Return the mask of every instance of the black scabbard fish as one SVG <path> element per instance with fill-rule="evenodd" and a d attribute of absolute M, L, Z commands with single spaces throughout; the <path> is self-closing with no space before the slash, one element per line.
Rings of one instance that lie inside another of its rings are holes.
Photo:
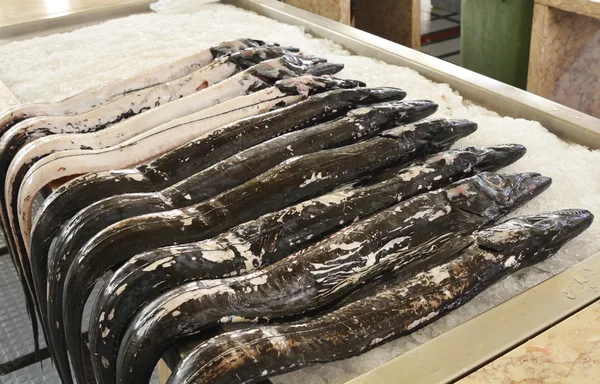
<path fill-rule="evenodd" d="M 325 63 L 323 59 L 304 56 L 285 56 L 261 62 L 274 56 L 281 56 L 285 53 L 279 48 L 256 48 L 221 58 L 219 62 L 222 66 L 228 64 L 234 69 L 247 67 L 258 61 L 258 63 L 237 76 L 190 96 L 176 101 L 168 108 L 157 108 L 106 129 L 92 123 L 84 129 L 71 123 L 73 131 L 92 131 L 78 134 L 51 135 L 48 128 L 41 130 L 34 123 L 24 122 L 14 127 L 3 137 L 2 145 L 5 150 L 0 157 L 0 170 L 7 171 L 3 181 L 6 188 L 2 196 L 10 207 L 2 210 L 2 220 L 6 226 L 17 227 L 22 230 L 25 245 L 28 249 L 32 201 L 39 188 L 55 178 L 77 174 L 84 174 L 110 164 L 116 169 L 128 165 L 128 159 L 144 158 L 141 154 L 131 153 L 119 160 L 121 153 L 134 151 L 138 140 L 144 140 L 145 146 L 152 147 L 152 139 L 164 144 L 170 143 L 174 146 L 180 143 L 174 137 L 182 139 L 186 136 L 176 131 L 184 130 L 190 140 L 215 127 L 283 105 L 291 104 L 301 99 L 302 95 L 291 96 L 278 88 L 259 90 L 281 79 L 307 74 L 335 73 L 344 66 L 336 64 Z M 113 104 L 129 105 L 128 96 L 91 113 L 102 114 L 105 108 L 117 108 Z M 23 207 L 19 217 L 22 225 L 14 221 L 18 207 Z M 97 121 L 95 116 L 79 116 L 85 121 Z M 113 154 L 110 160 L 97 158 L 107 156 L 106 151 Z M 154 147 L 161 153 L 165 148 L 155 143 Z M 16 238 L 21 231 L 15 229 L 13 234 Z M 64 123 L 55 129 L 63 131 Z M 208 71 L 213 66 L 206 66 L 202 71 Z M 18 206 L 19 192 L 23 196 Z M 244 97 L 234 98 L 238 95 L 247 93 Z M 155 140 L 162 134 L 164 140 Z M 71 119 L 75 117 L 64 117 L 60 119 Z M 311 91 L 309 87 L 301 91 Z M 27 123 L 29 127 L 20 127 Z"/>
<path fill-rule="evenodd" d="M 361 354 L 383 343 L 411 333 L 461 306 L 498 280 L 515 271 L 544 260 L 591 225 L 594 216 L 587 210 L 565 210 L 549 213 L 515 218 L 479 232 L 460 241 L 465 248 L 454 260 L 417 274 L 408 279 L 401 278 L 377 287 L 371 294 L 323 315 L 296 323 L 275 325 L 237 331 L 217 336 L 191 350 L 177 366 L 167 384 L 213 383 L 218 384 L 248 384 L 260 382 L 266 378 L 312 365 L 343 359 Z M 452 249 L 438 250 L 448 252 Z"/>
<path fill-rule="evenodd" d="M 149 303 L 136 315 L 123 336 L 117 360 L 117 384 L 147 383 L 155 365 L 164 351 L 178 338 L 194 334 L 232 315 L 248 318 L 268 318 L 290 316 L 321 308 L 343 297 L 361 284 L 395 268 L 407 267 L 429 256 L 445 243 L 462 234 L 471 233 L 532 198 L 549 186 L 551 179 L 533 173 L 509 175 L 483 173 L 452 184 L 446 188 L 422 194 L 383 210 L 365 219 L 346 227 L 320 242 L 269 266 L 238 277 L 191 282 L 170 290 Z M 155 268 L 167 268 L 178 262 L 173 258 Z M 122 285 L 119 292 L 126 295 L 127 287 Z M 111 333 L 108 326 L 102 333 L 106 336 Z"/>
<path fill-rule="evenodd" d="M 300 103 L 262 115 L 245 119 L 220 128 L 210 134 L 203 136 L 152 161 L 129 170 L 104 172 L 87 175 L 74 180 L 60 188 L 45 200 L 40 217 L 34 231 L 31 259 L 38 297 L 46 297 L 46 272 L 47 250 L 58 228 L 75 213 L 89 204 L 106 197 L 127 192 L 156 190 L 175 183 L 214 163 L 224 159 L 242 149 L 287 131 L 303 128 L 314 123 L 328 120 L 338 116 L 357 104 L 367 104 L 387 100 L 401 99 L 406 95 L 402 90 L 391 88 L 379 88 L 375 89 L 341 89 L 320 95 L 316 95 Z M 363 84 L 350 80 L 343 80 L 327 77 L 304 76 L 280 81 L 276 85 L 276 91 L 291 98 L 306 97 L 313 93 L 323 92 L 329 89 L 352 87 Z M 330 110 L 331 105 L 340 109 Z M 62 362 L 67 370 L 68 363 Z M 55 329 L 55 322 L 50 326 Z"/>
<path fill-rule="evenodd" d="M 15 241 L 16 251 L 22 264 L 28 263 L 34 199 L 42 188 L 53 181 L 72 176 L 112 169 L 118 169 L 136 165 L 148 161 L 225 125 L 241 119 L 257 115 L 298 100 L 300 95 L 292 96 L 276 88 L 276 94 L 258 92 L 221 103 L 190 116 L 181 119 L 173 124 L 164 124 L 144 132 L 118 144 L 104 148 L 92 150 L 69 150 L 51 154 L 39 160 L 29 167 L 21 182 L 7 183 L 5 190 L 8 219 Z M 309 73 L 318 75 L 335 73 L 342 69 L 344 65 L 319 62 L 315 64 L 313 59 L 304 59 L 297 56 L 286 56 L 279 59 L 283 67 L 313 65 Z"/>
<path fill-rule="evenodd" d="M 10 189 L 5 192 L 9 195 L 16 194 L 23 178 L 36 161 L 55 152 L 76 149 L 88 150 L 102 148 L 120 143 L 157 126 L 172 121 L 172 124 L 181 123 L 177 118 L 191 119 L 195 113 L 227 100 L 263 89 L 279 80 L 309 72 L 323 59 L 302 56 L 303 66 L 285 58 L 269 59 L 285 55 L 287 51 L 279 47 L 271 48 L 260 47 L 247 50 L 224 57 L 194 73 L 194 78 L 179 79 L 177 83 L 179 91 L 174 90 L 170 83 L 162 84 L 133 93 L 84 114 L 59 117 L 54 116 L 26 120 L 12 127 L 0 140 L 0 181 Z M 5 202 L 5 193 L 0 196 L 0 215 L 4 227 L 9 228 Z M 223 81 L 222 77 L 250 66 L 250 68 Z M 201 86 L 205 88 L 189 97 L 181 98 Z M 11 250 L 15 249 L 12 237 L 6 240 Z M 219 80 L 216 85 L 206 88 L 204 84 L 211 85 Z"/>
<path fill-rule="evenodd" d="M 383 182 L 370 186 L 358 188 L 344 188 L 263 216 L 257 219 L 240 225 L 211 239 L 177 246 L 164 247 L 135 256 L 115 273 L 95 303 L 90 320 L 90 331 L 88 335 L 97 382 L 115 382 L 116 366 L 108 364 L 105 369 L 103 361 L 116 361 L 120 338 L 138 309 L 145 303 L 167 290 L 192 280 L 211 279 L 240 275 L 257 268 L 269 265 L 352 222 L 429 189 L 437 189 L 454 181 L 482 171 L 494 171 L 519 159 L 525 152 L 525 147 L 518 145 L 506 145 L 491 147 L 470 147 L 448 151 L 429 157 L 425 162 L 413 164 Z M 444 138 L 437 136 L 431 144 L 441 149 L 451 146 L 456 138 Z M 177 260 L 170 268 L 152 268 L 170 260 Z M 115 291 L 126 283 L 127 295 L 117 295 Z M 101 331 L 108 327 L 111 333 L 103 339 Z"/>
<path fill-rule="evenodd" d="M 217 45 L 173 62 L 162 65 L 140 73 L 131 77 L 117 80 L 91 88 L 58 102 L 46 103 L 31 103 L 20 105 L 3 112 L 0 116 L 0 135 L 4 133 L 9 127 L 25 119 L 38 116 L 66 116 L 83 113 L 106 104 L 130 93 L 183 77 L 207 65 L 215 59 L 248 48 L 264 46 L 272 46 L 272 44 L 266 44 L 262 41 L 253 39 L 239 39 L 221 43 Z"/>
<path fill-rule="evenodd" d="M 313 96 L 296 104 L 255 117 L 242 120 L 218 130 L 208 137 L 203 137 L 168 153 L 149 163 L 143 164 L 134 169 L 89 174 L 78 178 L 62 186 L 45 200 L 33 230 L 31 256 L 33 260 L 41 260 L 40 267 L 46 270 L 44 266 L 49 245 L 60 226 L 81 209 L 101 199 L 123 193 L 153 191 L 162 189 L 186 178 L 206 167 L 224 159 L 236 153 L 280 134 L 330 120 L 345 114 L 349 110 L 354 107 L 392 100 L 402 100 L 406 95 L 404 91 L 394 88 L 366 88 L 364 89 L 341 89 Z M 276 87 L 291 94 L 312 89 L 311 93 L 322 92 L 338 86 L 335 82 L 322 78 L 312 82 L 308 77 L 278 81 Z M 210 147 L 210 152 L 204 152 L 203 148 L 207 148 L 207 140 L 216 141 Z M 241 136 L 237 139 L 232 141 L 232 132 Z"/>
<path fill-rule="evenodd" d="M 209 135 L 171 152 L 154 161 L 129 170 L 93 174 L 77 179 L 50 196 L 44 205 L 41 216 L 35 228 L 32 246 L 32 263 L 39 267 L 34 267 L 34 274 L 39 271 L 40 280 L 36 279 L 36 286 L 40 287 L 40 297 L 46 297 L 46 258 L 50 241 L 54 238 L 57 227 L 80 210 L 102 198 L 129 192 L 157 191 L 170 186 L 228 157 L 280 134 L 305 127 L 320 122 L 329 120 L 347 112 L 354 105 L 365 105 L 381 101 L 401 99 L 406 95 L 402 90 L 390 88 L 376 88 L 374 89 L 343 89 L 312 97 L 295 105 L 260 116 L 243 120 L 218 129 Z M 277 86 L 289 92 L 295 92 L 292 85 L 302 88 L 311 87 L 316 91 L 339 86 L 332 79 L 322 78 L 298 78 L 278 82 Z M 304 83 L 310 79 L 318 81 Z M 325 82 L 320 86 L 320 79 Z"/>
<path fill-rule="evenodd" d="M 91 282 L 96 280 L 106 271 L 119 265 L 138 253 L 157 247 L 186 242 L 198 241 L 215 235 L 233 226 L 303 199 L 314 196 L 368 173 L 399 162 L 408 162 L 426 154 L 430 147 L 425 139 L 435 137 L 430 131 L 444 132 L 439 124 L 430 124 L 417 131 L 397 129 L 383 132 L 380 136 L 360 143 L 334 149 L 325 150 L 292 158 L 249 181 L 201 203 L 182 209 L 144 215 L 131 218 L 112 225 L 96 235 L 82 248 L 69 270 L 64 284 L 63 307 L 63 318 L 66 330 L 81 323 L 80 302 L 85 303 Z M 464 136 L 475 129 L 472 124 L 446 127 L 451 136 Z M 66 335 L 69 353 L 79 352 L 80 335 L 73 332 Z M 71 355 L 71 362 L 76 361 L 80 357 Z"/>
<path fill-rule="evenodd" d="M 197 113 L 151 129 L 115 145 L 93 150 L 85 149 L 62 151 L 47 156 L 34 163 L 23 177 L 19 189 L 12 183 L 8 183 L 5 191 L 8 207 L 8 220 L 12 228 L 13 236 L 22 235 L 27 252 L 29 252 L 30 231 L 32 223 L 34 198 L 43 187 L 56 180 L 92 172 L 130 167 L 148 161 L 225 125 L 241 119 L 257 115 L 298 100 L 284 92 L 272 95 L 267 92 L 257 92 L 252 94 L 226 101 Z M 286 71 L 291 67 L 300 66 L 303 70 L 305 66 L 313 66 L 307 72 L 312 75 L 330 75 L 338 72 L 343 68 L 342 64 L 323 63 L 321 59 L 305 58 L 298 56 L 284 56 L 279 59 L 279 66 Z M 273 66 L 276 77 L 279 73 L 279 67 Z M 20 255 L 24 254 L 18 249 Z"/>
<path fill-rule="evenodd" d="M 132 192 L 154 191 L 170 186 L 215 163 L 274 136 L 320 122 L 329 120 L 345 113 L 354 105 L 364 105 L 381 101 L 401 99 L 406 95 L 402 90 L 390 88 L 377 88 L 373 89 L 341 89 L 320 95 L 316 95 L 295 105 L 260 116 L 243 120 L 218 129 L 209 135 L 198 139 L 151 162 L 137 167 L 136 169 L 92 174 L 77 179 L 61 188 L 45 201 L 40 219 L 34 230 L 31 259 L 34 265 L 34 274 L 40 275 L 35 284 L 41 288 L 40 297 L 46 297 L 46 256 L 49 245 L 60 225 L 79 210 L 103 198 L 121 193 Z M 348 87 L 361 84 L 352 82 L 320 77 L 302 77 L 277 82 L 277 87 L 285 92 L 297 95 L 299 91 L 305 92 L 311 89 L 316 92 L 338 87 Z"/>
<path fill-rule="evenodd" d="M 12 186 L 7 195 L 18 189 L 24 176 L 35 161 L 56 152 L 79 149 L 84 150 L 99 149 L 119 144 L 151 129 L 170 122 L 171 126 L 194 119 L 196 113 L 225 101 L 252 93 L 273 85 L 278 80 L 305 74 L 316 68 L 321 69 L 322 58 L 302 57 L 302 62 L 299 66 L 296 58 L 285 58 L 286 51 L 281 48 L 261 48 L 247 50 L 226 56 L 194 73 L 194 78 L 179 79 L 176 83 L 182 88 L 176 92 L 169 83 L 135 92 L 102 107 L 80 115 L 58 117 L 54 116 L 27 120 L 16 125 L 3 135 L 0 141 L 0 172 L 2 184 Z M 6 214 L 4 210 L 4 194 L 2 194 L 2 219 L 6 226 Z"/>
<path fill-rule="evenodd" d="M 0 137 L 4 135 L 12 126 L 26 119 L 38 116 L 67 116 L 84 113 L 107 104 L 130 93 L 138 91 L 183 77 L 207 65 L 215 59 L 248 48 L 264 46 L 277 46 L 253 39 L 239 39 L 222 43 L 171 63 L 156 67 L 129 78 L 116 80 L 84 91 L 58 102 L 44 103 L 32 103 L 19 105 L 0 114 Z M 36 299 L 31 296 L 29 288 L 25 282 L 26 278 L 16 255 L 10 229 L 3 221 L 2 232 L 12 257 L 13 264 L 19 276 L 25 295 L 26 304 L 31 317 L 35 344 L 38 350 L 37 324 L 33 303 Z M 6 175 L 3 171 L 0 175 Z M 2 200 L 4 195 L 0 193 Z"/>
<path fill-rule="evenodd" d="M 250 180 L 291 157 L 342 146 L 371 137 L 391 126 L 416 120 L 435 112 L 437 106 L 430 102 L 414 101 L 410 102 L 388 102 L 354 110 L 345 117 L 337 120 L 283 135 L 252 147 L 218 163 L 162 191 L 153 193 L 120 195 L 102 200 L 87 207 L 81 211 L 62 227 L 49 254 L 48 293 L 49 321 L 52 325 L 60 321 L 62 310 L 61 304 L 63 293 L 64 278 L 78 251 L 96 234 L 110 225 L 127 218 L 149 213 L 185 207 L 197 203 Z"/>

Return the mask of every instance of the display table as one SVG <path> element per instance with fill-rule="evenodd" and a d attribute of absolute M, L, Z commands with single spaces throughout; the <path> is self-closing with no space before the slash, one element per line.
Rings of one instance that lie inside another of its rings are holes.
<path fill-rule="evenodd" d="M 536 94 L 591 115 L 600 117 L 600 97 L 598 97 L 600 86 L 600 0 L 536 0 L 534 10 L 527 90 Z"/>

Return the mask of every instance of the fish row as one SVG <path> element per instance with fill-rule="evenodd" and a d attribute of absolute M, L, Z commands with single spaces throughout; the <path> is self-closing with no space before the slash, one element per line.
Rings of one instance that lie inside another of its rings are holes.
<path fill-rule="evenodd" d="M 0 160 L 4 189 L 0 197 L 0 214 L 6 241 L 26 292 L 30 314 L 42 300 L 35 295 L 30 266 L 29 236 L 33 214 L 32 204 L 41 189 L 55 181 L 95 170 L 124 167 L 137 156 L 156 156 L 185 143 L 222 125 L 293 103 L 311 94 L 334 88 L 357 87 L 358 82 L 319 77 L 320 74 L 334 74 L 343 66 L 326 63 L 323 59 L 290 53 L 299 51 L 292 47 L 284 48 L 249 38 L 223 43 L 176 62 L 127 79 L 89 90 L 58 103 L 21 105 L 3 113 L 0 118 Z M 38 330 L 34 323 L 34 334 Z"/>
<path fill-rule="evenodd" d="M 5 237 L 27 296 L 35 330 L 35 313 L 39 314 L 52 359 L 64 383 L 147 383 L 157 362 L 183 338 L 195 337 L 195 346 L 173 362 L 170 383 L 252 383 L 309 365 L 351 357 L 418 329 L 467 301 L 505 275 L 545 259 L 590 225 L 594 215 L 585 210 L 572 209 L 496 222 L 545 190 L 552 180 L 536 173 L 502 174 L 495 172 L 525 156 L 526 149 L 519 144 L 454 148 L 455 142 L 478 129 L 474 122 L 429 117 L 438 109 L 433 101 L 405 99 L 407 93 L 394 87 L 367 88 L 359 81 L 330 77 L 344 67 L 288 48 L 249 38 L 225 43 L 138 76 L 91 89 L 58 103 L 21 105 L 1 115 L 0 164 L 4 181 L 0 214 Z M 83 309 L 96 283 L 111 270 L 113 274 L 94 301 L 87 343 L 82 332 Z M 72 178 L 50 193 L 36 214 L 33 200 L 50 184 Z M 236 323 L 240 329 L 227 331 L 229 323 Z"/>

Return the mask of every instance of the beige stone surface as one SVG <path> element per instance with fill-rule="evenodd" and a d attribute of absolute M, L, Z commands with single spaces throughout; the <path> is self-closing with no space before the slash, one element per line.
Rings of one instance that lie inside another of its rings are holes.
<path fill-rule="evenodd" d="M 563 321 L 458 382 L 460 384 L 503 384 L 507 383 L 514 384 L 555 384 L 596 384 L 600 382 L 600 302 L 597 302 Z"/>

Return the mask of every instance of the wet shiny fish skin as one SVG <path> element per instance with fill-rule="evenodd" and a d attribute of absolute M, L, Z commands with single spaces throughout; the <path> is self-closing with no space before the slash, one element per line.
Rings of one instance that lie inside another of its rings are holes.
<path fill-rule="evenodd" d="M 272 265 L 239 277 L 191 282 L 170 290 L 148 304 L 137 314 L 124 335 L 117 360 L 117 383 L 146 383 L 152 371 L 147 368 L 154 365 L 162 354 L 177 338 L 196 333 L 226 316 L 234 314 L 245 318 L 290 316 L 323 307 L 340 298 L 360 284 L 394 268 L 401 268 L 429 255 L 438 247 L 463 233 L 471 233 L 538 195 L 550 185 L 551 179 L 534 173 L 503 175 L 485 172 L 436 191 L 422 194 L 386 209 L 339 231 L 324 240 Z M 168 268 L 177 261 L 170 260 L 157 267 Z M 127 287 L 121 287 L 121 293 L 125 294 Z"/>
<path fill-rule="evenodd" d="M 365 296 L 327 313 L 297 323 L 267 326 L 218 335 L 188 352 L 168 380 L 168 384 L 182 384 L 203 383 L 252 384 L 273 376 L 311 365 L 355 356 L 386 342 L 413 332 L 467 302 L 483 290 L 501 278 L 517 270 L 544 260 L 591 225 L 594 216 L 587 210 L 566 210 L 549 213 L 515 218 L 461 239 L 438 250 L 446 257 L 460 253 L 452 260 L 407 278 L 403 276 L 376 286 Z"/>

